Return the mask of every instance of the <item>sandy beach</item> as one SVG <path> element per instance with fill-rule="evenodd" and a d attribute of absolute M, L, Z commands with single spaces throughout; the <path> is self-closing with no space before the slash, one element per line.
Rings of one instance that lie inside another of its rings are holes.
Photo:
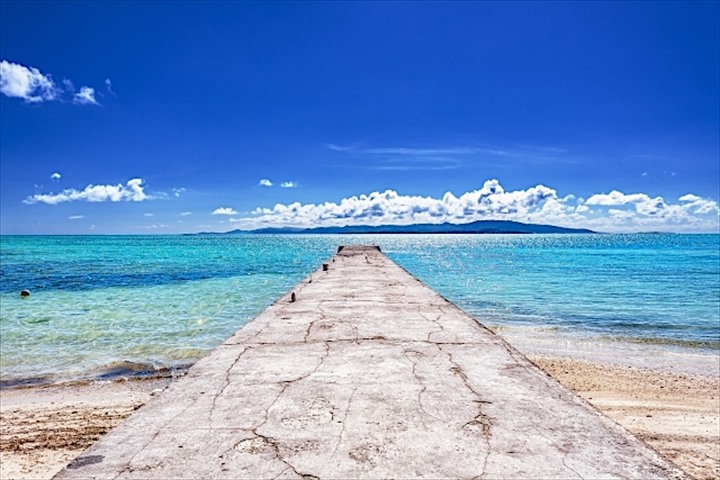
<path fill-rule="evenodd" d="M 676 373 L 545 356 L 536 356 L 531 358 L 540 367 L 698 479 L 720 479 L 720 378 Z M 86 448 L 164 388 L 170 379 L 92 383 L 78 383 L 53 386 L 7 389 L 0 392 L 0 477 L 4 479 L 49 479 Z"/>
<path fill-rule="evenodd" d="M 128 381 L 71 383 L 58 385 L 5 389 L 0 392 L 0 479 L 50 479 L 81 452 L 140 407 L 169 383 L 170 379 Z"/>
<path fill-rule="evenodd" d="M 680 374 L 628 366 L 609 365 L 571 359 L 540 356 L 530 359 L 567 387 L 576 392 L 595 407 L 647 443 L 697 479 L 720 479 L 720 378 L 689 374 Z"/>

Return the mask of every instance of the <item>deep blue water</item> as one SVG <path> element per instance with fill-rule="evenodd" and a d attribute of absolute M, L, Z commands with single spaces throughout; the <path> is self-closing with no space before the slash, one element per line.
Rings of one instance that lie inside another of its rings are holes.
<path fill-rule="evenodd" d="M 552 328 L 560 334 L 675 346 L 712 352 L 720 350 L 720 235 L 489 235 L 249 236 L 0 236 L 0 385 L 31 379 L 36 381 L 108 377 L 121 373 L 154 374 L 159 369 L 181 368 L 199 359 L 315 269 L 342 244 L 378 243 L 386 254 L 431 287 L 485 323 L 500 326 Z M 29 289 L 32 296 L 21 300 L 19 291 Z"/>

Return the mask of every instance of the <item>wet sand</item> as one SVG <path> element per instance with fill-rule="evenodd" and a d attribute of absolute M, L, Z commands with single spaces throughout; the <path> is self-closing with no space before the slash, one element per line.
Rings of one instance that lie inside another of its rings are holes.
<path fill-rule="evenodd" d="M 720 377 L 682 374 L 546 356 L 534 356 L 530 359 L 555 378 L 698 479 L 720 479 Z M 44 479 L 50 478 L 102 435 L 119 423 L 169 383 L 168 379 L 68 384 L 56 386 L 7 389 L 0 391 L 0 478 Z"/>

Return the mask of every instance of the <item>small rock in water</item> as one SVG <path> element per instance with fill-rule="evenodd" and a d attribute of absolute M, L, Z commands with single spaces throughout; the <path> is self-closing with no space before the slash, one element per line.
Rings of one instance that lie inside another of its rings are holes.
<path fill-rule="evenodd" d="M 28 290 L 22 290 L 20 293 L 20 295 L 22 298 L 29 297 L 30 295 L 30 291 Z"/>

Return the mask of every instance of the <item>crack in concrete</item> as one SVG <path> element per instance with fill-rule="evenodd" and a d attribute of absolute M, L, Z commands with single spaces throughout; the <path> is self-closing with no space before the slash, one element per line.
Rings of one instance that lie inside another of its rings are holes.
<path fill-rule="evenodd" d="M 269 444 L 266 437 L 258 432 L 258 429 L 262 427 L 269 419 L 269 411 L 274 406 L 290 384 L 290 382 L 282 382 L 282 386 L 273 400 L 264 411 L 263 420 L 256 426 L 249 430 L 256 437 Z M 244 442 L 250 439 L 244 438 L 234 443 L 231 447 L 227 449 L 220 454 L 221 459 L 229 452 L 235 449 L 243 442 Z M 279 460 L 283 461 L 278 454 L 277 456 Z M 289 468 L 293 468 L 291 465 L 287 464 Z"/>
<path fill-rule="evenodd" d="M 442 325 L 439 321 L 443 314 L 442 309 L 440 314 L 434 319 L 429 318 L 423 314 L 423 312 L 418 308 L 418 315 L 427 321 L 433 323 L 439 327 L 439 330 L 429 331 L 425 340 L 429 343 L 434 343 L 431 339 L 432 335 L 437 333 L 441 333 L 444 331 L 444 327 Z"/>
<path fill-rule="evenodd" d="M 317 321 L 328 320 L 323 310 L 319 304 L 315 307 L 320 315 L 320 318 L 314 319 L 309 323 L 303 338 L 303 343 L 308 343 L 308 339 L 314 326 Z"/>
<path fill-rule="evenodd" d="M 491 403 L 484 400 L 479 393 L 472 387 L 466 374 L 455 360 L 451 352 L 448 352 L 442 349 L 441 345 L 437 345 L 437 348 L 448 356 L 449 361 L 453 366 L 450 370 L 461 379 L 468 390 L 477 398 L 476 402 L 478 409 L 478 415 L 472 420 L 466 423 L 462 428 L 478 425 L 485 441 L 487 450 L 479 478 L 484 478 L 489 458 L 492 453 L 490 440 L 492 436 L 492 419 L 483 412 L 482 405 Z"/>
<path fill-rule="evenodd" d="M 225 383 L 218 393 L 213 396 L 212 403 L 208 416 L 208 420 L 212 429 L 213 420 L 213 416 L 218 398 L 222 396 L 230 384 L 231 382 L 230 377 L 230 373 L 237 364 L 242 356 L 247 352 L 253 348 L 247 345 L 237 356 L 230 367 L 225 371 Z"/>
<path fill-rule="evenodd" d="M 342 424 L 342 428 L 338 437 L 338 440 L 335 446 L 332 454 L 330 459 L 334 458 L 341 443 L 345 432 L 346 426 L 345 421 L 349 414 L 351 404 L 355 394 L 360 387 L 355 387 L 352 392 L 348 400 L 348 403 L 342 420 L 340 420 L 341 424 Z"/>
<path fill-rule="evenodd" d="M 584 480 L 584 477 L 578 472 L 567 464 L 566 461 L 568 457 L 569 453 L 565 453 L 562 459 L 562 463 L 565 468 L 568 469 L 577 475 L 579 479 Z"/>
<path fill-rule="evenodd" d="M 257 332 L 247 339 L 243 339 L 235 341 L 230 341 L 230 338 L 220 346 L 229 346 L 240 345 L 246 343 L 251 343 L 251 341 L 260 335 L 264 332 L 268 325 L 266 324 Z M 277 318 L 278 316 L 277 312 L 273 312 L 273 315 Z"/>
<path fill-rule="evenodd" d="M 358 343 L 358 341 L 365 342 L 372 342 L 411 343 L 424 343 L 426 342 L 410 340 L 406 342 L 402 340 L 389 338 L 379 335 L 374 336 L 350 338 L 321 340 L 305 342 L 257 342 L 250 345 L 253 346 L 288 346 L 311 345 L 321 344 L 326 345 L 337 343 Z M 429 345 L 437 345 L 431 342 Z"/>
<path fill-rule="evenodd" d="M 277 439 L 257 433 L 254 429 L 253 433 L 267 445 L 271 447 L 275 452 L 275 456 L 277 459 L 288 467 L 279 474 L 280 475 L 284 472 L 290 469 L 300 478 L 308 480 L 319 480 L 320 477 L 311 474 L 298 471 L 297 468 L 286 460 L 281 453 Z"/>
<path fill-rule="evenodd" d="M 566 460 L 570 453 L 565 451 L 559 445 L 555 440 L 544 433 L 539 427 L 536 421 L 531 417 L 527 417 L 531 424 L 531 429 L 535 431 L 539 435 L 544 438 L 559 451 L 563 451 L 562 463 L 565 468 L 573 472 L 579 479 L 584 480 L 584 478 L 581 474 L 571 467 L 567 465 Z"/>
<path fill-rule="evenodd" d="M 422 397 L 423 393 L 427 390 L 427 385 L 424 384 L 417 373 L 417 363 L 408 354 L 414 353 L 418 355 L 423 356 L 424 354 L 415 350 L 407 350 L 403 349 L 403 354 L 410 363 L 412 367 L 412 373 L 417 383 L 421 386 L 421 390 L 418 392 L 417 399 L 418 404 L 425 415 L 434 418 L 439 422 L 444 423 L 443 420 L 427 411 L 422 401 Z M 421 419 L 425 427 L 427 427 L 424 419 Z"/>
<path fill-rule="evenodd" d="M 288 467 L 283 470 L 277 475 L 274 478 L 273 476 L 273 480 L 277 480 L 279 478 L 286 472 L 292 468 Z"/>
<path fill-rule="evenodd" d="M 195 404 L 196 398 L 178 413 L 169 420 L 163 424 L 163 426 L 157 430 L 150 440 L 149 440 L 133 454 L 125 464 L 122 469 L 112 480 L 116 480 L 125 473 L 143 469 L 143 467 L 136 469 L 131 466 L 132 463 L 136 457 L 146 449 L 149 445 L 153 443 L 166 427 L 173 423 L 176 419 L 182 415 L 191 407 Z"/>
<path fill-rule="evenodd" d="M 269 412 L 281 398 L 289 386 L 307 378 L 316 372 L 321 367 L 328 356 L 330 348 L 329 345 L 325 345 L 325 352 L 313 370 L 292 380 L 279 382 L 282 386 L 279 392 L 270 404 L 264 410 L 264 414 L 262 422 L 250 430 L 254 436 L 260 439 L 274 450 L 276 459 L 288 466 L 284 471 L 291 469 L 295 474 L 301 478 L 311 480 L 320 478 L 311 474 L 301 472 L 284 458 L 281 451 L 281 446 L 277 439 L 260 433 L 260 429 L 269 421 Z M 248 439 L 242 439 L 224 452 L 221 456 L 234 449 L 241 443 Z"/>

